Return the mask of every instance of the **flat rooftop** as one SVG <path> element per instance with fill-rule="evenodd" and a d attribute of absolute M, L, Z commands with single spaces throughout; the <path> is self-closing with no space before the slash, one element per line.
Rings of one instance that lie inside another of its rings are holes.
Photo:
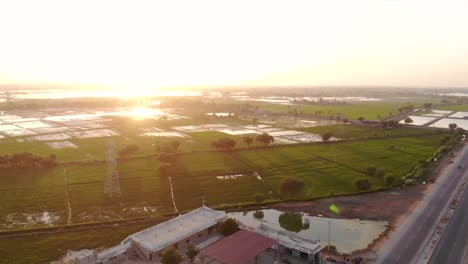
<path fill-rule="evenodd" d="M 197 209 L 162 223 L 141 231 L 130 236 L 131 239 L 150 251 L 157 251 L 173 244 L 183 239 L 191 236 L 216 224 L 226 216 L 225 212 L 213 210 L 204 206 Z"/>

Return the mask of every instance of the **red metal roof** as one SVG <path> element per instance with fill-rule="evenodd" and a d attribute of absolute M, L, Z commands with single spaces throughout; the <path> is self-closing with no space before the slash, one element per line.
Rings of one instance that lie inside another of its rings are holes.
<path fill-rule="evenodd" d="M 201 255 L 215 259 L 226 264 L 241 264 L 247 262 L 271 246 L 278 243 L 274 240 L 248 230 L 241 230 L 201 250 Z"/>

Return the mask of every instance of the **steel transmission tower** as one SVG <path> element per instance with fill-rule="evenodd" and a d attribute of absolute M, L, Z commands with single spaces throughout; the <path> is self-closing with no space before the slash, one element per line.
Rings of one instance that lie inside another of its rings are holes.
<path fill-rule="evenodd" d="M 112 140 L 109 140 L 108 145 L 107 161 L 108 167 L 108 172 L 105 184 L 104 194 L 108 197 L 111 198 L 115 198 L 120 196 L 121 194 L 119 179 L 119 175 L 116 169 L 116 165 L 117 165 L 116 159 L 115 148 L 113 143 Z"/>

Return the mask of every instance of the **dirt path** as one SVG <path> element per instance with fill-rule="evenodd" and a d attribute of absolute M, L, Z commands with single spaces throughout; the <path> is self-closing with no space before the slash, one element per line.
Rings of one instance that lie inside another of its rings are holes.
<path fill-rule="evenodd" d="M 65 180 L 66 192 L 68 215 L 67 219 L 67 223 L 69 226 L 72 222 L 71 223 L 72 213 L 70 198 L 70 195 L 68 181 L 68 177 L 67 170 L 68 169 L 64 168 Z"/>
<path fill-rule="evenodd" d="M 172 179 L 169 175 L 168 179 L 169 179 L 171 194 L 174 210 L 174 212 L 179 213 L 178 209 L 177 209 L 174 195 L 172 183 Z"/>
<path fill-rule="evenodd" d="M 315 216 L 320 215 L 333 218 L 357 218 L 369 220 L 386 220 L 393 224 L 401 217 L 410 212 L 417 204 L 419 200 L 423 197 L 428 185 L 418 185 L 407 187 L 403 189 L 372 193 L 363 195 L 347 196 L 329 198 L 313 201 L 286 203 L 280 203 L 271 207 L 283 211 L 287 210 L 292 211 L 305 212 Z M 330 204 L 335 204 L 340 210 L 340 214 L 336 215 L 329 210 Z"/>

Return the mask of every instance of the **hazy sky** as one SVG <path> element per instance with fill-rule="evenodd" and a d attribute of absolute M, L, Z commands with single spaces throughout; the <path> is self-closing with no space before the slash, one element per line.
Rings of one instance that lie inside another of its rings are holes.
<path fill-rule="evenodd" d="M 25 1 L 0 0 L 0 83 L 78 83 L 116 85 L 134 89 L 157 87 L 221 85 L 235 86 L 242 85 L 400 85 L 423 86 L 468 86 L 468 0 L 395 0 L 381 1 L 377 0 L 265 1 L 199 1 L 68 1 L 64 0 L 56 1 L 41 0 Z"/>

